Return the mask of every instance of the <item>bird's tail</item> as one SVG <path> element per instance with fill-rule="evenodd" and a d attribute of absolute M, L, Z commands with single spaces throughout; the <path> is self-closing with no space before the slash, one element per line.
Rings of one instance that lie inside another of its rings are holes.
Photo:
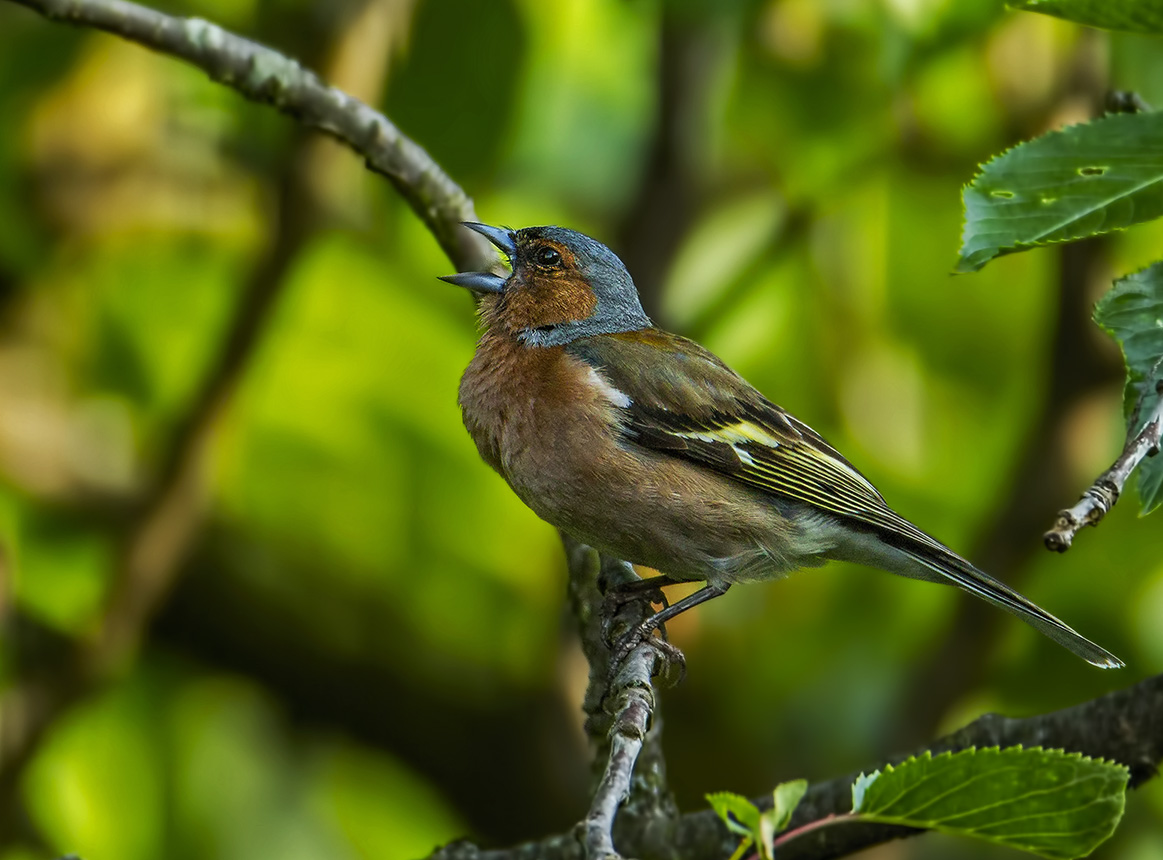
<path fill-rule="evenodd" d="M 1045 635 L 1093 665 L 1102 668 L 1120 668 L 1125 665 L 1119 658 L 1082 636 L 1069 626 L 1014 590 L 946 548 L 909 541 L 906 547 L 897 542 L 897 548 L 916 562 L 938 575 L 932 579 L 947 581 L 1012 613 Z"/>

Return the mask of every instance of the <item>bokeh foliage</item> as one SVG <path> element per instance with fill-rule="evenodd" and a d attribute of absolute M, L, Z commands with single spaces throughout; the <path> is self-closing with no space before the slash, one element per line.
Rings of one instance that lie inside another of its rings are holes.
<path fill-rule="evenodd" d="M 562 617 L 563 566 L 559 542 L 481 463 L 461 427 L 454 392 L 476 336 L 469 300 L 434 280 L 449 264 L 388 186 L 345 152 L 171 61 L 105 36 L 70 30 L 0 3 L 0 303 L 0 531 L 4 552 L 5 620 L 20 615 L 49 637 L 97 638 L 143 496 L 164 472 L 176 437 L 263 262 L 281 248 L 274 301 L 211 438 L 195 535 L 141 647 L 107 686 L 57 719 L 19 778 L 19 808 L 0 810 L 7 856 L 109 858 L 412 857 L 461 835 L 506 842 L 563 829 L 583 812 L 587 767 L 577 708 L 585 670 Z M 976 275 L 954 278 L 961 188 L 981 161 L 1019 140 L 1090 115 L 1108 85 L 1163 103 L 1158 53 L 1143 36 L 1099 33 L 991 3 L 649 0 L 343 0 L 191 0 L 159 7 L 209 18 L 303 58 L 335 83 L 381 106 L 464 183 L 489 223 L 562 223 L 594 233 L 634 263 L 668 242 L 631 223 L 663 189 L 682 189 L 681 219 L 651 215 L 676 251 L 660 277 L 638 279 L 658 322 L 696 337 L 847 453 L 899 509 L 1128 661 L 1124 673 L 1097 673 L 1000 613 L 976 613 L 960 593 L 837 566 L 740 591 L 679 620 L 670 633 L 689 655 L 690 679 L 664 697 L 670 776 L 685 808 L 719 787 L 756 795 L 791 777 L 822 778 L 864 766 L 989 709 L 1024 715 L 1073 703 L 1156 672 L 1163 663 L 1163 581 L 1154 524 L 1123 505 L 1064 557 L 1042 553 L 1039 533 L 1113 457 L 1121 442 L 1120 359 L 1095 330 L 1065 351 L 1092 356 L 1083 373 L 1062 379 L 1061 314 L 1084 321 L 1113 271 L 1131 271 L 1157 258 L 1158 224 L 1087 245 L 1084 260 L 1052 247 L 1001 259 Z M 1163 795 L 1154 785 L 1129 797 L 1127 823 L 1095 856 L 1163 859 Z M 927 838 L 893 849 L 903 856 L 982 856 L 981 851 Z M 7 648 L 0 669 L 11 686 L 25 668 Z M 1013 499 L 1033 525 L 1011 532 Z"/>

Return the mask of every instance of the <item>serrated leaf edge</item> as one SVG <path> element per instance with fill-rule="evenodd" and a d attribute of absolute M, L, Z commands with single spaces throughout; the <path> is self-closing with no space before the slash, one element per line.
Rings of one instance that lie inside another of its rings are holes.
<path fill-rule="evenodd" d="M 1038 240 L 1031 242 L 1018 242 L 1003 248 L 995 248 L 993 253 L 978 264 L 968 268 L 962 268 L 967 258 L 963 252 L 966 242 L 966 233 L 969 223 L 965 197 L 966 192 L 974 187 L 992 165 L 1023 147 L 1069 133 L 1072 129 L 1097 126 L 1105 122 L 1116 122 L 1125 121 L 1124 117 L 1141 116 L 1141 114 L 1131 114 L 1109 113 L 1092 120 L 1072 123 L 1056 128 L 1032 138 L 1016 143 L 977 165 L 976 171 L 970 180 L 961 187 L 963 219 L 961 231 L 961 245 L 953 274 L 966 274 L 978 271 L 991 261 L 998 257 L 1021 251 L 1078 241 L 1084 237 Z M 1138 224 L 1131 224 L 1098 231 L 1089 235 L 1095 236 L 1124 231 Z"/>
<path fill-rule="evenodd" d="M 1047 748 L 1040 746 L 1025 747 L 1022 743 L 1009 746 L 969 747 L 958 751 L 947 750 L 934 755 L 930 749 L 911 756 L 895 764 L 890 763 L 870 774 L 861 773 L 853 780 L 853 803 L 852 814 L 861 814 L 857 803 L 856 786 L 863 783 L 860 800 L 867 789 L 882 774 L 894 772 L 898 769 L 920 761 L 939 761 L 943 758 L 951 759 L 956 756 L 1011 752 L 1046 753 L 1059 755 L 1061 759 L 1092 762 L 1121 770 L 1129 780 L 1130 774 L 1129 767 L 1115 760 L 1090 756 L 1078 751 L 1068 752 L 1061 748 Z"/>

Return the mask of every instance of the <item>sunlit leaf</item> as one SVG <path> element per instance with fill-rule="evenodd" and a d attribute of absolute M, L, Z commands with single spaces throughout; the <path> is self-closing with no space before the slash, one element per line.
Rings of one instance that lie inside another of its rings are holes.
<path fill-rule="evenodd" d="M 758 842 L 763 860 L 774 860 L 776 855 L 774 844 L 775 836 L 789 826 L 792 815 L 809 787 L 806 779 L 800 779 L 779 784 L 773 792 L 773 804 L 771 808 L 763 812 L 760 817 L 759 836 Z"/>
<path fill-rule="evenodd" d="M 754 837 L 758 835 L 760 812 L 756 806 L 743 796 L 729 792 L 716 792 L 705 796 L 713 809 L 730 831 L 742 836 Z"/>
<path fill-rule="evenodd" d="M 853 785 L 853 815 L 862 819 L 976 837 L 1052 858 L 1082 858 L 1111 835 L 1123 812 L 1128 770 L 1120 765 L 1060 751 L 1016 747 L 1002 750 L 995 748 L 922 756 L 867 776 L 861 775 Z"/>
<path fill-rule="evenodd" d="M 774 789 L 773 796 L 772 818 L 777 832 L 786 828 L 789 824 L 793 813 L 807 791 L 808 785 L 807 780 L 800 779 L 782 783 Z"/>
<path fill-rule="evenodd" d="M 1155 383 L 1160 377 L 1160 363 L 1163 358 L 1163 261 L 1118 280 L 1096 305 L 1094 319 L 1120 343 L 1127 366 L 1127 378 L 1124 404 L 1128 419 L 1128 433 L 1137 433 L 1156 407 L 1159 399 Z M 1163 499 L 1163 457 L 1146 458 L 1138 467 L 1138 488 L 1143 514 L 1150 513 Z"/>
<path fill-rule="evenodd" d="M 1100 28 L 1156 34 L 1163 32 L 1163 0 L 1019 0 L 1008 4 L 1010 8 L 1041 13 Z"/>
<path fill-rule="evenodd" d="M 1059 130 L 1019 145 L 986 163 L 963 193 L 965 215 L 958 272 L 975 271 L 997 256 L 1045 244 L 1074 240 L 1113 231 L 1163 215 L 1163 113 L 1118 114 Z"/>

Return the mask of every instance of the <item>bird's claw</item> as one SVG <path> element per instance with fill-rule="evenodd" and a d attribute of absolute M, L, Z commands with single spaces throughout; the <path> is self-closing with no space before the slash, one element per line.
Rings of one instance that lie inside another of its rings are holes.
<path fill-rule="evenodd" d="M 641 601 L 647 605 L 659 604 L 665 609 L 669 604 L 661 586 L 642 589 L 642 581 L 629 584 L 631 588 L 619 587 L 611 588 L 605 593 L 601 610 L 601 635 L 606 644 L 613 644 L 612 628 L 620 609 L 629 604 Z"/>
<path fill-rule="evenodd" d="M 646 645 L 654 650 L 658 658 L 654 668 L 662 667 L 659 671 L 652 672 L 656 676 L 661 675 L 670 682 L 671 687 L 680 683 L 686 678 L 686 665 L 685 656 L 679 648 L 666 640 L 664 632 L 660 629 L 660 636 L 652 635 L 655 628 L 651 625 L 644 623 L 634 627 L 621 637 L 611 652 L 609 664 L 608 687 L 612 687 L 620 670 L 633 651 L 641 645 Z"/>

